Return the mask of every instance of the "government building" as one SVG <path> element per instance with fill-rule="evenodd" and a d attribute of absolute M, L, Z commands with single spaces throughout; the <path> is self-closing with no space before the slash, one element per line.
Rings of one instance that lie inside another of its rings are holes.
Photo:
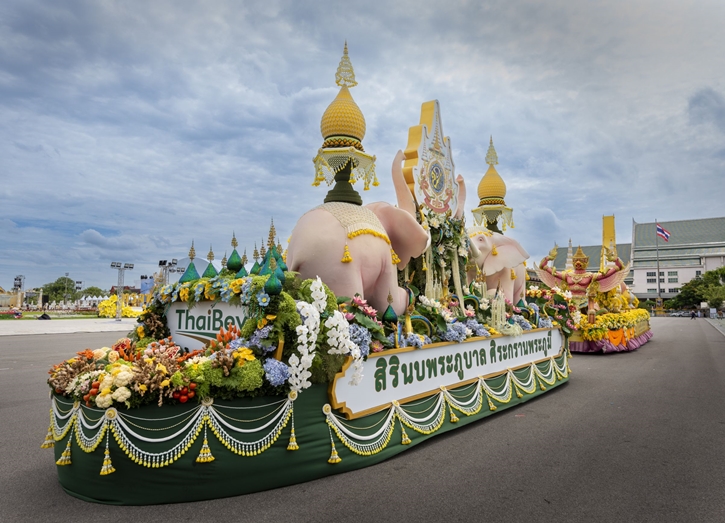
<path fill-rule="evenodd" d="M 668 242 L 656 234 L 656 222 L 642 223 L 632 222 L 632 243 L 620 243 L 616 245 L 618 255 L 625 264 L 632 262 L 630 272 L 625 281 L 632 291 L 640 300 L 658 298 L 658 278 L 661 297 L 667 299 L 674 297 L 684 284 L 706 272 L 725 266 L 725 217 L 676 221 L 660 221 L 659 223 L 669 234 Z M 588 271 L 596 271 L 600 269 L 602 256 L 602 245 L 580 247 L 585 255 L 589 256 Z M 567 251 L 561 248 L 554 263 L 558 270 L 565 270 L 567 263 Z M 659 277 L 657 266 L 659 257 Z"/>

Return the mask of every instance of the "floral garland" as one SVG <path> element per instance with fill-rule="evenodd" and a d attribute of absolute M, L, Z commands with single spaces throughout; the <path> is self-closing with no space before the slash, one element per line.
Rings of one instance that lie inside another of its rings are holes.
<path fill-rule="evenodd" d="M 635 309 L 624 312 L 618 313 L 608 313 L 596 315 L 595 324 L 590 324 L 585 316 L 582 317 L 577 327 L 581 332 L 582 338 L 586 341 L 599 341 L 606 337 L 609 330 L 614 331 L 633 328 L 637 323 L 649 320 L 649 313 L 643 309 Z"/>
<path fill-rule="evenodd" d="M 538 313 L 540 314 L 539 327 L 556 326 L 560 326 L 562 331 L 567 338 L 577 329 L 582 317 L 581 313 L 572 300 L 573 296 L 569 290 L 564 291 L 558 287 L 546 288 L 540 288 L 537 286 L 530 286 L 526 292 L 526 296 L 536 304 Z"/>

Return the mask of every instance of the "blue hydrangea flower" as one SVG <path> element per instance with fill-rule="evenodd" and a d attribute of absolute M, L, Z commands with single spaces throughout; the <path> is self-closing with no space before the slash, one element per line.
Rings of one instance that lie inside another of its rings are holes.
<path fill-rule="evenodd" d="M 418 349 L 432 342 L 428 336 L 422 336 L 415 333 L 412 333 L 404 338 L 404 347 L 414 347 Z"/>
<path fill-rule="evenodd" d="M 456 323 L 448 324 L 446 332 L 441 336 L 445 341 L 454 342 L 463 342 L 466 338 L 466 325 L 457 321 Z"/>
<path fill-rule="evenodd" d="M 474 319 L 468 319 L 465 324 L 467 328 L 473 332 L 474 336 L 481 337 L 489 337 L 490 333 L 486 329 L 484 326 Z"/>
<path fill-rule="evenodd" d="M 520 315 L 514 314 L 511 318 L 513 319 L 515 323 L 519 325 L 522 329 L 523 330 L 531 330 L 532 327 L 530 323 L 524 317 Z"/>
<path fill-rule="evenodd" d="M 248 343 L 246 339 L 242 338 L 237 338 L 233 340 L 228 344 L 228 348 L 235 350 L 239 349 L 239 348 L 248 346 Z"/>
<path fill-rule="evenodd" d="M 268 325 L 260 329 L 256 329 L 251 338 L 249 342 L 249 345 L 263 350 L 269 352 L 275 349 L 275 345 L 268 346 L 264 346 L 262 342 L 263 339 L 267 339 L 272 329 L 273 325 Z"/>
<path fill-rule="evenodd" d="M 268 358 L 263 365 L 265 372 L 265 377 L 272 386 L 279 386 L 284 384 L 289 378 L 289 367 L 285 364 L 273 358 Z"/>
<path fill-rule="evenodd" d="M 370 344 L 372 341 L 371 333 L 364 327 L 354 323 L 349 325 L 350 340 L 359 347 L 361 354 L 364 357 L 368 356 L 370 351 Z"/>
<path fill-rule="evenodd" d="M 538 325 L 539 328 L 549 328 L 553 327 L 553 322 L 551 318 L 549 317 L 540 317 Z"/>

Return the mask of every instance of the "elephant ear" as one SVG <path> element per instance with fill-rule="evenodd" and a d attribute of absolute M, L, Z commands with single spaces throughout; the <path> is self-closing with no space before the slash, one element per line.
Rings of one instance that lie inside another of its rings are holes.
<path fill-rule="evenodd" d="M 379 219 L 391 242 L 391 246 L 401 261 L 397 266 L 401 270 L 409 263 L 410 259 L 420 256 L 427 248 L 429 236 L 426 231 L 409 212 L 393 206 L 385 202 L 377 202 L 366 205 Z"/>
<path fill-rule="evenodd" d="M 515 267 L 529 258 L 529 254 L 525 250 L 516 240 L 505 236 L 499 233 L 493 233 L 491 239 L 496 248 L 496 254 L 493 254 L 493 250 L 487 254 L 483 265 L 483 269 L 488 276 L 496 273 L 503 269 Z"/>

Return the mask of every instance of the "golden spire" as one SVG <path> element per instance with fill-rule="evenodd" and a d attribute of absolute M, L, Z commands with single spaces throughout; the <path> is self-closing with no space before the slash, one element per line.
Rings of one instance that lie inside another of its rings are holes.
<path fill-rule="evenodd" d="M 274 240 L 275 240 L 276 235 L 276 231 L 274 225 L 273 219 L 272 217 L 268 238 L 268 248 L 270 249 L 275 246 Z"/>
<path fill-rule="evenodd" d="M 192 239 L 192 245 L 189 252 L 188 256 L 192 262 L 195 257 L 196 253 L 195 252 L 194 246 L 194 242 Z"/>
<path fill-rule="evenodd" d="M 279 255 L 280 254 L 281 255 L 283 251 L 283 248 L 279 239 L 278 237 L 277 239 L 277 243 L 276 247 Z"/>
<path fill-rule="evenodd" d="M 259 252 L 260 255 L 263 259 L 266 255 L 266 251 L 264 243 L 264 240 L 262 240 Z"/>
<path fill-rule="evenodd" d="M 336 84 L 341 87 L 353 87 L 357 85 L 355 78 L 354 70 L 349 58 L 348 53 L 347 42 L 345 41 L 343 56 L 342 57 L 335 75 Z"/>
<path fill-rule="evenodd" d="M 498 159 L 497 154 L 493 145 L 492 138 L 492 134 L 490 138 L 490 143 L 485 159 L 486 163 L 492 166 L 498 164 Z"/>
<path fill-rule="evenodd" d="M 255 241 L 255 247 L 253 253 L 253 258 L 257 263 L 259 256 L 259 254 L 256 243 Z"/>
<path fill-rule="evenodd" d="M 222 268 L 225 268 L 227 264 L 227 255 L 225 250 L 225 253 L 223 257 L 221 262 Z"/>
<path fill-rule="evenodd" d="M 210 250 L 207 256 L 207 260 L 210 262 L 214 260 L 214 252 L 213 254 L 211 243 L 210 246 Z"/>
<path fill-rule="evenodd" d="M 241 261 L 243 266 L 247 264 L 248 260 L 246 253 L 246 247 L 243 254 Z"/>
<path fill-rule="evenodd" d="M 231 243 L 231 245 L 235 250 L 238 245 L 237 238 L 236 240 L 235 234 L 233 231 L 233 237 Z"/>
<path fill-rule="evenodd" d="M 277 267 L 276 260 L 274 256 L 271 256 L 270 259 L 270 263 L 269 267 L 270 271 L 274 272 L 275 271 Z"/>

